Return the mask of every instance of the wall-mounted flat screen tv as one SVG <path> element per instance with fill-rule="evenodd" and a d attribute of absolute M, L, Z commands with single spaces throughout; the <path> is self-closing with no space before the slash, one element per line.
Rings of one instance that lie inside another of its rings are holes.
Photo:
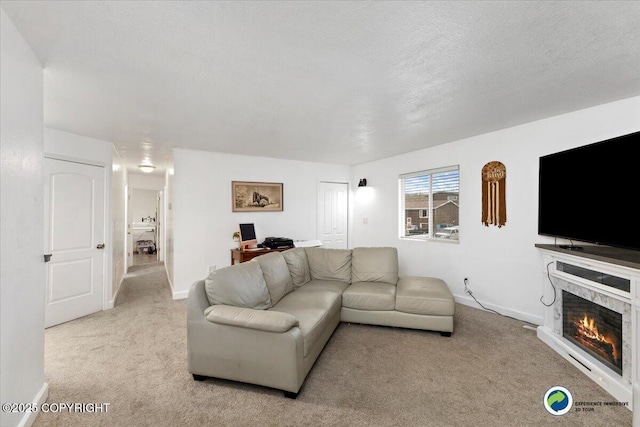
<path fill-rule="evenodd" d="M 640 250 L 640 211 L 637 206 L 640 196 L 640 157 L 637 153 L 640 148 L 640 132 L 625 135 L 560 152 L 540 157 L 539 168 L 538 234 L 578 241 L 630 249 Z"/>

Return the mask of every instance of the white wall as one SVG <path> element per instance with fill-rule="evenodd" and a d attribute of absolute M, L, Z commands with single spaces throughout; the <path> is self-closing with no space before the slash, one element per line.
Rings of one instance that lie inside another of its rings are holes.
<path fill-rule="evenodd" d="M 230 265 L 230 249 L 233 245 L 232 236 L 239 223 L 250 222 L 255 224 L 257 237 L 260 242 L 269 236 L 287 237 L 296 240 L 316 239 L 316 216 L 318 181 L 349 182 L 350 167 L 345 166 L 217 153 L 181 149 L 174 151 L 174 168 L 175 172 L 173 197 L 174 219 L 174 298 L 185 297 L 189 288 L 194 282 L 207 276 L 209 266 L 215 265 L 219 268 Z M 284 211 L 280 212 L 233 213 L 231 209 L 231 181 L 283 182 Z"/>
<path fill-rule="evenodd" d="M 43 402 L 48 395 L 44 375 L 44 314 L 45 292 L 44 240 L 43 163 L 43 68 L 4 11 L 0 9 L 0 68 L 0 218 L 0 372 L 0 393 L 2 403 L 18 403 Z M 30 425 L 36 416 L 30 417 L 26 414 L 1 411 L 0 426 Z"/>
<path fill-rule="evenodd" d="M 113 284 L 113 263 L 114 249 L 112 223 L 110 217 L 112 196 L 112 185 L 113 143 L 49 128 L 44 128 L 44 147 L 45 157 L 51 157 L 66 160 L 71 160 L 102 167 L 104 171 L 105 183 L 105 243 L 107 249 L 104 253 L 105 259 L 105 268 L 103 279 L 105 286 L 103 296 L 103 309 L 112 307 L 114 293 Z"/>
<path fill-rule="evenodd" d="M 164 176 L 159 175 L 155 175 L 132 173 L 130 172 L 128 175 L 128 184 L 130 189 L 138 189 L 157 190 L 159 191 L 163 189 L 165 182 Z"/>
<path fill-rule="evenodd" d="M 156 218 L 158 201 L 158 191 L 152 190 L 133 189 L 131 193 L 131 199 L 130 204 L 132 212 L 132 219 L 134 223 L 142 221 L 142 218 L 148 218 L 146 217 Z"/>
<path fill-rule="evenodd" d="M 471 290 L 484 305 L 502 312 L 531 322 L 542 323 L 543 307 L 539 301 L 543 292 L 544 278 L 542 274 L 541 256 L 533 245 L 537 243 L 552 243 L 553 239 L 537 235 L 538 160 L 540 156 L 640 130 L 640 96 L 450 143 L 353 167 L 352 181 L 365 177 L 370 188 L 355 191 L 353 217 L 353 246 L 386 245 L 399 247 L 401 274 L 431 275 L 444 279 L 461 302 L 478 306 L 464 294 L 463 278 L 468 277 Z M 433 241 L 427 242 L 406 241 L 398 238 L 398 174 L 452 165 L 460 165 L 460 244 Z M 486 227 L 481 224 L 481 169 L 488 161 L 501 161 L 507 168 L 506 193 L 508 223 L 502 228 Z M 362 220 L 366 217 L 369 222 L 365 225 Z"/>
<path fill-rule="evenodd" d="M 44 144 L 45 156 L 52 155 L 58 158 L 71 160 L 112 168 L 113 150 L 113 144 L 110 142 L 83 136 L 47 127 L 44 130 Z"/>
<path fill-rule="evenodd" d="M 126 197 L 127 175 L 124 159 L 122 158 L 114 147 L 113 152 L 112 179 L 111 197 L 112 199 L 110 224 L 111 222 L 112 256 L 113 260 L 112 277 L 112 297 L 108 305 L 113 308 L 123 278 L 125 273 L 126 259 Z"/>

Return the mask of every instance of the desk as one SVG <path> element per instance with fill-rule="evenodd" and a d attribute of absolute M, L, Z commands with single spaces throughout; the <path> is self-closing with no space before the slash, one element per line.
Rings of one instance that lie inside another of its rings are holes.
<path fill-rule="evenodd" d="M 280 252 L 290 249 L 288 248 L 270 249 L 266 248 L 262 248 L 258 250 L 246 251 L 242 251 L 238 249 L 231 249 L 231 265 L 234 265 L 236 262 L 241 263 L 248 261 L 258 256 L 273 252 Z"/>

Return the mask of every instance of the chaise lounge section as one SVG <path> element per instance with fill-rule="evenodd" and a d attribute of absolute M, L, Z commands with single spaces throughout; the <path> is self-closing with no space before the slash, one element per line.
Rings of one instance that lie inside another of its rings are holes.
<path fill-rule="evenodd" d="M 346 322 L 437 331 L 449 337 L 453 331 L 453 317 L 455 306 L 453 297 L 446 283 L 440 279 L 414 276 L 398 278 L 397 252 L 395 248 L 354 248 L 352 254 L 352 284 L 343 293 L 343 300 L 341 314 L 341 321 Z"/>
<path fill-rule="evenodd" d="M 286 397 L 296 397 L 307 375 L 340 321 L 435 331 L 447 337 L 453 332 L 454 299 L 445 282 L 439 279 L 424 277 L 398 277 L 398 257 L 396 248 L 356 248 L 352 250 L 317 248 L 296 248 L 287 251 L 267 254 L 245 263 L 224 268 L 210 274 L 208 278 L 194 283 L 189 292 L 187 304 L 187 338 L 189 371 L 197 381 L 211 377 L 244 382 L 284 390 Z"/>

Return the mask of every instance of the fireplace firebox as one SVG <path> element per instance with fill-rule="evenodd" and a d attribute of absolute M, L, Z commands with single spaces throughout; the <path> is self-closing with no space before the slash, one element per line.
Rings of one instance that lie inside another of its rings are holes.
<path fill-rule="evenodd" d="M 607 308 L 563 290 L 562 295 L 563 336 L 568 340 L 591 355 L 618 374 L 622 376 L 622 314 L 616 312 Z"/>

